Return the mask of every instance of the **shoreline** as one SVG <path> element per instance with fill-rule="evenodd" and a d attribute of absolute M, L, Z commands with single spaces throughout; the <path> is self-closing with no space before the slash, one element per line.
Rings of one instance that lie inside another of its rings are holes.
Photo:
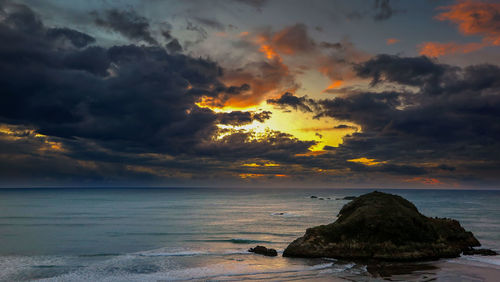
<path fill-rule="evenodd" d="M 443 281 L 497 281 L 500 276 L 500 267 L 495 267 L 495 265 L 491 264 L 471 263 L 471 261 L 467 261 L 460 257 L 460 258 L 449 260 L 441 260 L 428 263 L 428 266 L 434 267 L 434 269 L 419 270 L 406 274 L 397 274 L 390 276 L 390 280 L 396 280 L 404 281 L 408 280 L 427 281 L 435 281 L 433 280 Z M 499 256 L 496 256 L 497 260 L 500 260 Z"/>
<path fill-rule="evenodd" d="M 135 262 L 124 268 L 129 270 L 134 269 L 139 271 L 122 273 L 123 277 L 152 281 L 167 279 L 211 279 L 223 281 L 228 280 L 249 280 L 262 279 L 268 281 L 357 281 L 374 280 L 411 281 L 496 281 L 500 274 L 500 256 L 464 256 L 457 258 L 423 262 L 381 262 L 374 272 L 373 265 L 353 262 L 347 260 L 294 258 L 270 257 L 244 252 L 225 253 L 197 252 L 166 252 L 169 250 L 160 249 L 134 253 L 127 253 L 115 255 L 108 257 L 78 257 L 70 256 L 66 258 L 58 256 L 38 256 L 10 257 L 25 262 L 20 264 L 27 269 L 35 268 L 37 272 L 48 271 L 57 271 L 70 266 L 75 259 L 88 261 L 82 270 L 72 269 L 53 276 L 45 277 L 49 281 L 55 281 L 62 278 L 78 278 L 79 271 L 83 271 L 80 275 L 96 275 L 95 278 L 104 279 L 100 269 L 101 265 L 114 268 L 116 262 L 124 261 Z M 186 268 L 176 269 L 150 269 L 151 265 L 166 261 L 187 263 Z M 3 275 L 5 279 L 18 276 Z"/>

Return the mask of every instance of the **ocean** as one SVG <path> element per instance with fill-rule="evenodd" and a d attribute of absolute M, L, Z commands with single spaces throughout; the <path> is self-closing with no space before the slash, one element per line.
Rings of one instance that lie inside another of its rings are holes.
<path fill-rule="evenodd" d="M 295 281 L 367 281 L 383 279 L 369 274 L 366 265 L 326 258 L 318 259 L 283 258 L 281 254 L 286 245 L 303 234 L 308 227 L 334 222 L 341 207 L 348 202 L 343 197 L 360 195 L 373 190 L 367 189 L 281 189 L 143 188 L 94 188 L 90 189 L 72 188 L 38 189 L 0 189 L 0 281 L 169 281 L 173 280 L 232 281 L 236 280 Z M 450 217 L 458 220 L 468 230 L 472 231 L 484 246 L 500 252 L 500 191 L 458 190 L 380 190 L 402 196 L 411 201 L 427 216 Z M 455 259 L 445 259 L 429 263 L 434 269 L 399 274 L 390 279 L 396 280 L 481 281 L 490 280 L 500 273 L 500 257 L 463 256 Z M 279 257 L 267 257 L 247 252 L 248 247 L 263 245 L 279 250 Z M 309 198 L 313 195 L 320 198 Z"/>

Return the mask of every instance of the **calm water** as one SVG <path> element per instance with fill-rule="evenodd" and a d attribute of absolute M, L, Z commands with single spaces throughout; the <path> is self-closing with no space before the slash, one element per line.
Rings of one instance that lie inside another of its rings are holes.
<path fill-rule="evenodd" d="M 161 189 L 2 189 L 0 193 L 0 281 L 43 279 L 50 281 L 142 281 L 202 279 L 217 280 L 314 280 L 344 278 L 355 280 L 372 280 L 363 265 L 325 259 L 290 259 L 279 257 L 270 258 L 248 253 L 247 248 L 260 244 L 275 248 L 281 252 L 289 242 L 302 235 L 307 227 L 333 222 L 339 210 L 348 201 L 335 199 L 346 196 L 363 194 L 371 190 L 321 190 Z M 472 231 L 485 247 L 500 251 L 500 191 L 443 191 L 421 190 L 390 190 L 414 202 L 424 215 L 457 218 L 467 230 Z M 496 257 L 463 257 L 446 261 L 452 263 L 478 265 L 485 268 L 500 269 L 500 260 Z M 326 200 L 310 199 L 311 194 Z"/>

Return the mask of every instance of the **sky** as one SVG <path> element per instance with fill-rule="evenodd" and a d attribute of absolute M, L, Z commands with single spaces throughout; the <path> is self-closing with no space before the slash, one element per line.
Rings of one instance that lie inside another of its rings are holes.
<path fill-rule="evenodd" d="M 278 187 L 500 189 L 500 1 L 488 0 L 366 0 L 360 1 L 206 0 L 167 1 L 153 0 L 100 0 L 78 1 L 52 0 L 0 0 L 0 187 L 136 186 Z"/>

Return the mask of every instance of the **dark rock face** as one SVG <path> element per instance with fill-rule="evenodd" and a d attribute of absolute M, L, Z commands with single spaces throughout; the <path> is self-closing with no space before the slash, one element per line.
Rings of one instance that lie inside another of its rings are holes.
<path fill-rule="evenodd" d="M 327 225 L 323 225 L 307 229 L 305 235 L 295 240 L 285 249 L 283 256 L 290 257 L 327 257 L 343 259 L 370 259 L 392 261 L 403 261 L 424 260 L 451 257 L 457 257 L 464 251 L 470 250 L 480 244 L 471 232 L 465 231 L 458 221 L 452 219 L 438 218 L 430 218 L 420 214 L 417 208 L 410 202 L 399 196 L 374 191 L 358 197 L 343 207 L 336 222 Z"/>
<path fill-rule="evenodd" d="M 268 256 L 277 256 L 277 252 L 275 249 L 267 248 L 263 246 L 256 246 L 255 248 L 251 248 L 247 251 L 251 252 L 255 252 L 254 253 L 263 255 Z"/>
<path fill-rule="evenodd" d="M 489 256 L 493 256 L 498 255 L 498 253 L 492 250 L 486 249 L 471 249 L 469 250 L 464 250 L 463 253 L 465 255 L 478 255 Z"/>

